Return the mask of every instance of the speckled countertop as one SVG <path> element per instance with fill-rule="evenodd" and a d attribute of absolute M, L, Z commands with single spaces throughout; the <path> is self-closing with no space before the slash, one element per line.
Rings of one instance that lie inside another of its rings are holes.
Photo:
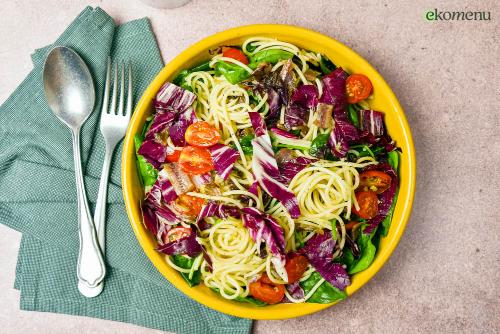
<path fill-rule="evenodd" d="M 269 0 L 252 2 L 195 0 L 177 10 L 155 10 L 136 0 L 109 0 L 95 1 L 73 0 L 19 1 L 9 0 L 0 5 L 0 101 L 4 101 L 31 69 L 30 53 L 33 49 L 51 43 L 86 5 L 102 6 L 118 23 L 145 16 L 150 18 L 165 60 L 169 60 L 188 46 L 201 38 L 230 27 L 254 23 L 287 23 L 306 27 L 333 37 L 351 47 L 378 69 L 393 89 L 406 112 L 414 137 L 417 154 L 417 190 L 412 215 L 407 230 L 393 256 L 373 280 L 348 300 L 320 313 L 292 320 L 280 321 L 257 321 L 254 326 L 254 333 L 500 333 L 500 86 L 499 69 L 500 3 L 495 1 L 381 1 L 289 1 Z M 2 333 L 74 333 L 161 333 L 132 325 L 83 317 L 20 311 L 18 307 L 19 293 L 12 288 L 20 234 L 0 225 L 0 328 Z M 491 21 L 425 21 L 423 13 L 436 7 L 440 10 L 478 10 L 491 12 Z"/>

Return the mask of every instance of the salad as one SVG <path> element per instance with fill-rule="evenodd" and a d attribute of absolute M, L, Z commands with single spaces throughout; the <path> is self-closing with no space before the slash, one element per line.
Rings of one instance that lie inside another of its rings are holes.
<path fill-rule="evenodd" d="M 144 189 L 142 208 L 144 225 L 158 241 L 157 251 L 165 254 L 165 261 L 180 274 L 191 287 L 203 283 L 224 298 L 261 306 L 279 303 L 329 303 L 344 299 L 352 275 L 368 268 L 375 258 L 380 238 L 387 235 L 397 198 L 399 150 L 386 131 L 383 112 L 374 110 L 369 106 L 373 88 L 370 79 L 362 73 L 350 73 L 322 54 L 274 39 L 254 37 L 237 46 L 223 46 L 211 51 L 211 58 L 206 62 L 180 72 L 172 82 L 165 82 L 154 99 L 155 112 L 147 118 L 142 133 L 135 136 L 137 163 Z"/>

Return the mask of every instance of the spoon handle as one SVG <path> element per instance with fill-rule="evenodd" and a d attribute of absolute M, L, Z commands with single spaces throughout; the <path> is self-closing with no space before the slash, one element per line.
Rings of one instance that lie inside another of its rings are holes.
<path fill-rule="evenodd" d="M 94 287 L 102 281 L 105 275 L 105 267 L 103 257 L 100 250 L 94 225 L 89 208 L 84 186 L 83 174 L 81 164 L 80 141 L 80 132 L 78 128 L 72 132 L 73 148 L 75 168 L 76 183 L 77 187 L 78 211 L 79 233 L 80 243 L 77 270 L 77 274 L 79 281 L 90 287 Z"/>

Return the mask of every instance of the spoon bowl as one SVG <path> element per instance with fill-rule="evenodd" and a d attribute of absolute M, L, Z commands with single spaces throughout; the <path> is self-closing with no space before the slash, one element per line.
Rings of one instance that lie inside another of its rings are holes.
<path fill-rule="evenodd" d="M 43 79 L 46 97 L 47 101 L 53 112 L 64 124 L 73 129 L 79 128 L 91 114 L 95 103 L 95 91 L 93 81 L 89 69 L 79 55 L 69 48 L 62 46 L 58 46 L 51 50 L 45 62 Z"/>

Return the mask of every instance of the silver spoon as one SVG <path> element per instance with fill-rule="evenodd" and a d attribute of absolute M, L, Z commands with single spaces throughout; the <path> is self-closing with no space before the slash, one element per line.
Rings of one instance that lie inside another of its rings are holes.
<path fill-rule="evenodd" d="M 96 286 L 105 278 L 105 266 L 98 242 L 95 228 L 89 208 L 84 186 L 81 163 L 80 142 L 80 129 L 93 110 L 95 101 L 95 91 L 93 81 L 88 68 L 81 58 L 70 48 L 59 46 L 51 50 L 44 64 L 43 77 L 46 99 L 55 116 L 70 128 L 72 135 L 76 182 L 77 187 L 79 234 L 80 243 L 77 270 L 80 292 L 88 297 L 85 286 L 92 288 Z"/>

